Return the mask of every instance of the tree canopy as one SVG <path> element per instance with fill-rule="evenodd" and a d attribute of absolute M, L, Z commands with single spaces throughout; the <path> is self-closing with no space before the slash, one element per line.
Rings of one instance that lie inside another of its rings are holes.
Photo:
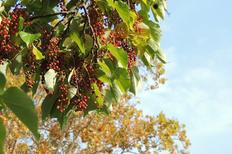
<path fill-rule="evenodd" d="M 5 148 L 7 153 L 45 153 L 53 154 L 58 153 L 68 153 L 66 154 L 79 153 L 85 154 L 92 153 L 156 153 L 168 151 L 170 153 L 187 153 L 190 143 L 186 135 L 186 131 L 185 126 L 180 124 L 177 120 L 169 119 L 162 113 L 157 116 L 144 116 L 142 112 L 136 108 L 135 104 L 130 104 L 126 103 L 128 98 L 125 97 L 123 101 L 113 105 L 114 109 L 109 115 L 93 113 L 89 114 L 85 117 L 83 117 L 83 112 L 76 112 L 71 115 L 63 130 L 61 130 L 58 123 L 51 119 L 46 121 L 44 124 L 40 121 L 39 129 L 42 133 L 40 141 L 37 144 L 27 129 L 16 118 L 12 113 L 2 115 L 1 117 L 9 130 L 9 134 L 6 141 Z M 38 104 L 37 109 L 40 116 L 42 115 Z"/>
<path fill-rule="evenodd" d="M 160 46 L 160 40 L 161 32 L 159 24 L 160 20 L 164 19 L 166 8 L 166 0 L 54 0 L 50 1 L 40 0 L 4 0 L 0 2 L 0 64 L 0 112 L 11 110 L 18 118 L 33 134 L 37 142 L 41 136 L 38 131 L 39 123 L 38 114 L 35 109 L 35 100 L 32 98 L 42 89 L 46 91 L 43 96 L 43 101 L 41 107 L 41 117 L 44 123 L 50 118 L 56 118 L 63 129 L 70 115 L 74 112 L 81 111 L 86 115 L 91 112 L 110 114 L 114 102 L 120 102 L 121 98 L 129 94 L 136 94 L 140 82 L 144 76 L 144 68 L 155 75 L 155 80 L 159 80 L 164 71 L 162 67 L 166 62 L 166 58 Z M 16 77 L 23 74 L 25 82 L 18 86 L 6 84 L 10 78 L 5 77 L 9 70 Z M 0 150 L 3 145 L 5 139 L 6 133 L 4 125 L 0 118 Z"/>

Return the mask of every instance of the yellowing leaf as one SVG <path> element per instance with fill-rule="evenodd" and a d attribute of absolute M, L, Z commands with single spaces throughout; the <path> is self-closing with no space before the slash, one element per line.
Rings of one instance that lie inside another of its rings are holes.
<path fill-rule="evenodd" d="M 32 51 L 35 56 L 36 60 L 41 60 L 45 58 L 45 57 L 38 49 L 38 48 L 33 45 L 33 47 Z"/>

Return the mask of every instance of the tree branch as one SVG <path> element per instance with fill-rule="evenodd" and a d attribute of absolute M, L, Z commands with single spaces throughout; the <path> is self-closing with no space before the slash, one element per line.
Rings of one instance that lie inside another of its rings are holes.
<path fill-rule="evenodd" d="M 57 13 L 49 14 L 45 15 L 33 16 L 28 18 L 27 21 L 31 21 L 39 18 L 46 18 L 55 16 L 60 15 L 66 16 L 66 15 L 70 13 L 64 12 L 59 12 Z M 71 13 L 73 13 L 72 11 Z"/>
<path fill-rule="evenodd" d="M 81 7 L 84 11 L 85 15 L 86 15 L 87 19 L 89 25 L 94 39 L 93 43 L 93 47 L 95 47 L 99 48 L 98 42 L 97 39 L 96 34 L 92 25 L 91 24 L 91 20 L 89 15 L 87 11 L 85 6 L 81 6 Z"/>

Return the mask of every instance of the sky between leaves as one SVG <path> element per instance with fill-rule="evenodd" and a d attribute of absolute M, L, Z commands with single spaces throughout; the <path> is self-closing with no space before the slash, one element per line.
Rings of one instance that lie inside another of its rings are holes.
<path fill-rule="evenodd" d="M 231 9 L 232 1 L 226 0 L 217 1 L 207 0 L 180 0 L 176 1 L 168 1 L 170 14 L 162 24 L 163 35 L 161 44 L 167 53 L 168 61 L 166 68 L 168 81 L 165 85 L 158 89 L 153 91 L 143 91 L 138 95 L 142 103 L 138 106 L 147 114 L 156 115 L 162 110 L 167 116 L 175 118 L 187 125 L 188 135 L 190 137 L 192 144 L 190 151 L 191 154 L 226 154 L 232 151 L 231 143 L 232 133 L 232 84 L 231 80 L 232 76 L 232 22 L 231 17 L 232 13 Z"/>

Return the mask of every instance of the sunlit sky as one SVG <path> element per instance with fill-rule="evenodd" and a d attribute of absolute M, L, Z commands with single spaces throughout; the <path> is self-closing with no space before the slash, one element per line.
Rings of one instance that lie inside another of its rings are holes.
<path fill-rule="evenodd" d="M 165 85 L 154 91 L 147 91 L 141 92 L 139 96 L 142 102 L 139 108 L 143 109 L 146 114 L 155 115 L 162 111 L 169 117 L 176 119 L 187 125 L 187 133 L 192 143 L 190 154 L 228 154 L 232 153 L 232 89 L 232 8 L 232 1 L 226 0 L 215 1 L 213 0 L 180 0 L 174 1 L 168 0 L 170 14 L 162 24 L 163 35 L 162 40 L 162 46 L 165 50 L 168 58 L 168 63 L 166 66 L 166 77 L 168 81 Z"/>

